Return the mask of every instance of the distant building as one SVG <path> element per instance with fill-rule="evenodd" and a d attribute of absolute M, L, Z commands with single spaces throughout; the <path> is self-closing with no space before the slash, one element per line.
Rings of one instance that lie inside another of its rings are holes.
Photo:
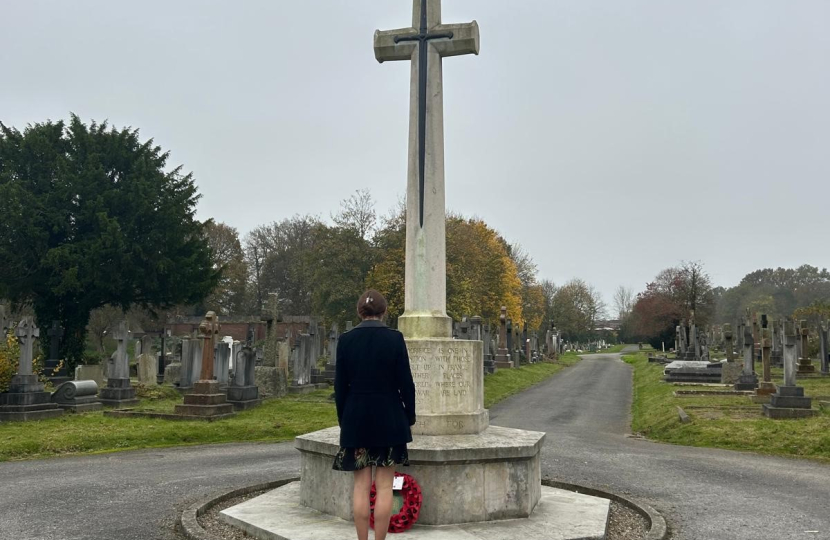
<path fill-rule="evenodd" d="M 594 331 L 607 331 L 616 332 L 621 329 L 621 320 L 617 319 L 611 319 L 607 320 L 600 320 L 595 322 L 595 326 Z"/>

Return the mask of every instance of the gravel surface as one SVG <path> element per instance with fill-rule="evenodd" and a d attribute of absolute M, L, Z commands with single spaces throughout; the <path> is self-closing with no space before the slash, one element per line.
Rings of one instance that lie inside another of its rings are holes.
<path fill-rule="evenodd" d="M 641 515 L 627 507 L 616 502 L 612 501 L 608 530 L 606 540 L 641 540 L 647 532 L 648 523 Z M 239 529 L 226 524 L 219 519 L 219 513 L 226 508 L 231 507 L 260 495 L 265 491 L 261 491 L 230 499 L 216 506 L 198 519 L 200 525 L 207 531 L 225 540 L 243 540 L 251 538 Z M 387 537 L 393 540 L 394 534 Z"/>

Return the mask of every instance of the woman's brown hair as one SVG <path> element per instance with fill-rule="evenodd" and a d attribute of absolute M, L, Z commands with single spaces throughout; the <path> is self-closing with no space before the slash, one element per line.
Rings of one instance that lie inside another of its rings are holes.
<path fill-rule="evenodd" d="M 361 318 L 374 317 L 380 317 L 387 311 L 387 302 L 384 296 L 380 292 L 370 289 L 362 294 L 357 303 L 357 310 L 358 314 Z"/>

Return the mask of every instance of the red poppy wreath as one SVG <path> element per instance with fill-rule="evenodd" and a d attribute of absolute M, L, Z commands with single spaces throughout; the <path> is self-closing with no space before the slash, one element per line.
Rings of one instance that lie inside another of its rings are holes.
<path fill-rule="evenodd" d="M 418 519 L 423 499 L 421 489 L 413 477 L 407 474 L 396 474 L 396 477 L 403 477 L 403 488 L 397 493 L 395 493 L 397 499 L 398 494 L 402 500 L 402 505 L 399 512 L 391 516 L 388 532 L 393 533 L 400 533 L 409 529 L 415 524 Z M 370 498 L 370 526 L 374 529 L 375 522 L 374 513 L 377 492 L 374 482 L 371 487 Z"/>

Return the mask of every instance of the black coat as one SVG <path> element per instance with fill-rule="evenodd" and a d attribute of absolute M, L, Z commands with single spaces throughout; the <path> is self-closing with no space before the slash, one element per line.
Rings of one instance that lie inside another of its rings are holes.
<path fill-rule="evenodd" d="M 342 447 L 351 448 L 386 447 L 404 444 L 412 441 L 410 426 L 415 423 L 415 388 L 410 368 L 408 353 L 402 334 L 378 321 L 365 321 L 341 336 L 337 346 L 337 357 L 335 383 L 335 398 L 339 423 L 341 428 L 340 443 Z"/>

